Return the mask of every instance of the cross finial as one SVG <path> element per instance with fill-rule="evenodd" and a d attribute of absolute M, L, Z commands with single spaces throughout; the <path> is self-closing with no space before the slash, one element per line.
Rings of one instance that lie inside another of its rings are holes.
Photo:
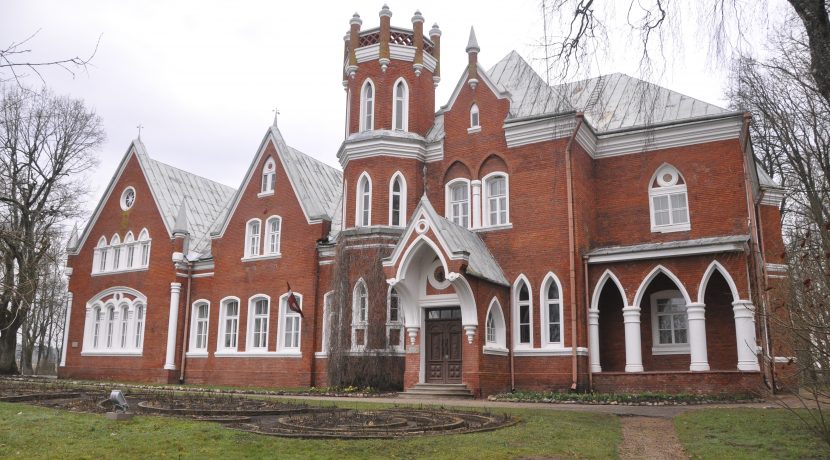
<path fill-rule="evenodd" d="M 273 111 L 275 115 L 274 114 L 273 126 L 276 127 L 278 126 L 278 116 L 280 113 L 279 109 L 276 107 L 271 111 Z"/>
<path fill-rule="evenodd" d="M 138 130 L 138 138 L 140 141 L 141 137 L 141 131 L 144 125 L 140 124 L 136 127 Z"/>

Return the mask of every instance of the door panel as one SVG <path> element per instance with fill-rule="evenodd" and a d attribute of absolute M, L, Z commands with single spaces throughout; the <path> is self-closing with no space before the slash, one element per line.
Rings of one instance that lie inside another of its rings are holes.
<path fill-rule="evenodd" d="M 427 316 L 437 319 L 427 319 L 426 326 L 426 381 L 430 383 L 460 383 L 462 374 L 462 328 L 460 319 L 453 319 L 459 315 L 454 310 L 442 310 L 439 312 L 433 311 Z"/>

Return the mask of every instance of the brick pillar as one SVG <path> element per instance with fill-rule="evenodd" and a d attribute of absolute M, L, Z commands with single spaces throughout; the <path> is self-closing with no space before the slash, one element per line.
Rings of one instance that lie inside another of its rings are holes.
<path fill-rule="evenodd" d="M 755 308 L 751 301 L 747 300 L 739 300 L 732 303 L 734 316 L 737 346 L 738 362 L 738 369 L 742 371 L 760 371 L 757 355 L 757 345 L 755 333 Z"/>
<path fill-rule="evenodd" d="M 170 299 L 169 312 L 168 331 L 166 357 L 164 368 L 166 370 L 175 370 L 175 355 L 179 302 L 181 287 L 181 283 L 176 282 L 172 282 L 170 286 Z"/>
<path fill-rule="evenodd" d="M 64 367 L 66 363 L 67 350 L 69 346 L 69 342 L 68 340 L 69 336 L 70 322 L 72 309 L 73 295 L 70 291 L 67 294 L 67 304 L 66 309 L 64 330 L 62 352 L 61 356 L 60 367 Z"/>
<path fill-rule="evenodd" d="M 644 369 L 642 363 L 640 320 L 640 308 L 636 306 L 626 306 L 623 310 L 625 340 L 626 360 L 625 372 L 642 372 Z"/>
<path fill-rule="evenodd" d="M 421 361 L 419 327 L 406 327 L 405 348 L 405 359 L 404 382 L 404 390 L 409 388 L 420 382 L 420 371 Z"/>
<path fill-rule="evenodd" d="M 590 309 L 588 313 L 588 322 L 589 326 L 588 330 L 589 336 L 589 350 L 590 356 L 591 372 L 602 372 L 600 361 L 599 338 L 599 310 Z"/>
<path fill-rule="evenodd" d="M 481 192 L 482 182 L 479 180 L 473 180 L 471 183 L 471 190 L 472 198 L 470 211 L 472 220 L 471 225 L 472 228 L 482 228 L 482 211 Z"/>
<path fill-rule="evenodd" d="M 690 347 L 690 371 L 709 371 L 710 367 L 708 363 L 705 320 L 705 304 L 699 303 L 687 304 L 688 332 L 688 339 Z"/>

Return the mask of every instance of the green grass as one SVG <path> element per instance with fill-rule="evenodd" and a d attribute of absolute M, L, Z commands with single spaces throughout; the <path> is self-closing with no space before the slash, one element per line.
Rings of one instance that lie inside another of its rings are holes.
<path fill-rule="evenodd" d="M 575 402 L 583 404 L 608 404 L 612 403 L 627 404 L 647 404 L 651 403 L 670 404 L 698 404 L 718 402 L 740 402 L 753 400 L 757 397 L 750 394 L 704 394 L 682 393 L 677 394 L 653 392 L 633 393 L 571 393 L 551 391 L 517 391 L 496 395 L 495 399 L 509 401 L 552 403 L 563 402 Z"/>
<path fill-rule="evenodd" d="M 621 437 L 618 418 L 612 415 L 538 410 L 506 410 L 522 420 L 518 425 L 492 432 L 461 435 L 435 436 L 398 440 L 299 440 L 257 435 L 232 431 L 215 424 L 163 417 L 139 416 L 128 422 L 107 421 L 100 415 L 72 413 L 22 404 L 0 403 L 0 456 L 23 458 L 251 458 L 472 458 L 492 459 L 524 457 L 559 456 L 570 458 L 614 458 Z"/>
<path fill-rule="evenodd" d="M 830 449 L 824 441 L 810 430 L 792 412 L 782 409 L 729 408 L 731 409 L 709 409 L 690 411 L 675 418 L 674 422 L 678 436 L 686 451 L 694 458 L 764 459 L 803 458 L 830 458 Z"/>

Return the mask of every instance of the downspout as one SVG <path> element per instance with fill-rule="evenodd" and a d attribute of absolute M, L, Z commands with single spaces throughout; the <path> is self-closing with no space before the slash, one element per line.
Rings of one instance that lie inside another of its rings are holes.
<path fill-rule="evenodd" d="M 572 347 L 572 379 L 571 390 L 576 390 L 578 378 L 577 333 L 577 308 L 575 262 L 576 252 L 575 217 L 573 199 L 573 184 L 571 160 L 572 146 L 578 131 L 581 127 L 584 119 L 584 114 L 580 112 L 576 114 L 576 125 L 573 132 L 568 141 L 565 151 L 568 224 L 569 254 L 569 285 L 571 309 L 571 317 L 572 329 L 571 333 Z"/>
<path fill-rule="evenodd" d="M 316 246 L 315 267 L 315 275 L 313 283 L 315 313 L 313 318 L 316 324 L 317 313 L 324 310 L 320 308 L 319 301 L 319 294 L 318 290 L 320 273 L 320 250 L 319 245 L 326 237 L 321 237 Z M 312 327 L 312 342 L 310 374 L 310 378 L 309 387 L 315 387 L 314 382 L 316 375 L 316 346 L 318 334 L 318 327 Z M 326 319 L 324 314 L 321 328 L 324 328 Z M 325 225 L 323 225 L 323 230 L 325 230 Z"/>
<path fill-rule="evenodd" d="M 191 296 L 192 274 L 192 261 L 186 260 L 188 272 L 187 275 L 187 285 L 185 309 L 185 318 L 182 344 L 181 367 L 179 382 L 181 384 L 185 383 L 186 358 L 186 354 L 189 344 L 189 318 L 191 310 L 190 301 Z"/>
<path fill-rule="evenodd" d="M 747 154 L 747 147 L 750 141 L 749 130 L 751 119 L 751 113 L 744 113 L 741 134 L 741 151 L 743 163 L 747 205 L 750 219 L 750 247 L 751 255 L 750 259 L 753 263 L 753 271 L 758 281 L 761 285 L 756 294 L 761 304 L 763 332 L 764 338 L 763 345 L 763 355 L 770 372 L 770 382 L 772 391 L 775 392 L 776 383 L 774 359 L 771 359 L 771 339 L 769 333 L 769 327 L 767 311 L 767 275 L 765 266 L 758 241 L 759 236 L 758 221 L 755 203 L 752 197 L 752 186 Z"/>
<path fill-rule="evenodd" d="M 584 284 L 584 294 L 586 318 L 590 318 L 589 280 L 588 273 L 588 260 L 586 256 L 583 260 Z M 593 384 L 592 380 L 593 376 L 592 366 L 590 360 L 591 360 L 590 339 L 587 339 L 587 344 L 589 364 L 588 365 L 588 391 L 593 393 Z"/>

